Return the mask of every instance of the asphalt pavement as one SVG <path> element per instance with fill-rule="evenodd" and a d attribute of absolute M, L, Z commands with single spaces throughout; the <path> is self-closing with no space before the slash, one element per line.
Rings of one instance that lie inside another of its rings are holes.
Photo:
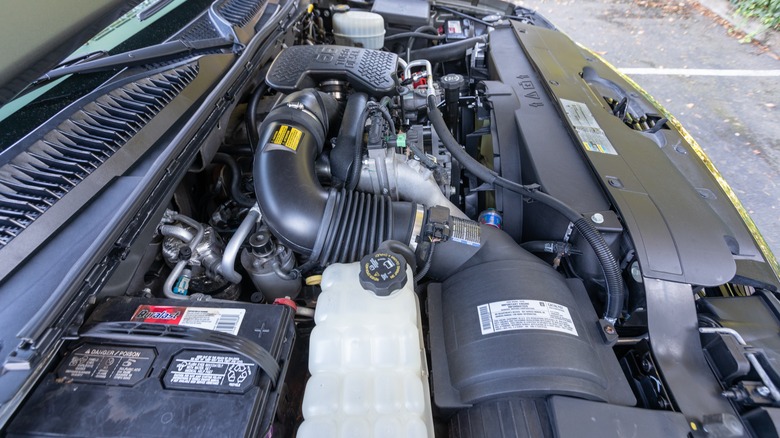
<path fill-rule="evenodd" d="M 652 0 L 519 0 L 517 4 L 537 10 L 571 38 L 592 50 L 623 71 L 653 96 L 675 116 L 703 148 L 714 164 L 731 186 L 753 219 L 776 256 L 780 257 L 780 56 L 780 47 L 740 42 L 743 36 L 709 9 L 696 2 Z M 724 3 L 728 0 L 707 0 Z"/>

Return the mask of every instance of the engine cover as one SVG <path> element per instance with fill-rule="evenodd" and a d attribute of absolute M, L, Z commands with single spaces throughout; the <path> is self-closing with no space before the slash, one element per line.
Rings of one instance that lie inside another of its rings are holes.
<path fill-rule="evenodd" d="M 331 45 L 321 46 L 294 46 L 286 48 L 276 57 L 265 79 L 269 86 L 283 93 L 288 93 L 316 86 L 325 80 L 346 80 L 358 91 L 362 91 L 372 95 L 383 95 L 394 91 L 397 81 L 396 73 L 398 58 L 394 53 L 359 48 Z"/>

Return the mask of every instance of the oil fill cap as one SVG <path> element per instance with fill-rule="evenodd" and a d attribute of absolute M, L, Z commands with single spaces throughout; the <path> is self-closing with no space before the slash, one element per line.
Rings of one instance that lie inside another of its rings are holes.
<path fill-rule="evenodd" d="M 406 284 L 407 278 L 406 270 L 407 262 L 403 257 L 391 251 L 381 248 L 377 252 L 367 255 L 361 259 L 361 269 L 359 275 L 359 280 L 361 285 L 364 289 L 372 291 L 378 296 L 388 296 L 394 291 L 400 289 Z"/>

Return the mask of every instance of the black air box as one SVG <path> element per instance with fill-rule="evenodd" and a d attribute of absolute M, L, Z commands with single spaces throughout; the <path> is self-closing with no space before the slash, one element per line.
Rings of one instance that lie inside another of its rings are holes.
<path fill-rule="evenodd" d="M 635 399 L 611 348 L 601 339 L 597 316 L 580 281 L 565 280 L 547 265 L 529 261 L 505 260 L 481 264 L 465 269 L 450 277 L 442 284 L 433 284 L 428 287 L 428 304 L 432 357 L 432 378 L 435 404 L 445 410 L 464 408 L 480 402 L 506 397 L 544 397 L 555 394 L 572 396 L 624 405 L 634 405 Z"/>
<path fill-rule="evenodd" d="M 329 45 L 317 46 L 292 46 L 285 49 L 277 56 L 267 74 L 266 81 L 270 87 L 284 93 L 288 93 L 317 86 L 321 82 L 335 79 L 348 81 L 357 91 L 361 91 L 374 95 L 383 95 L 394 91 L 397 80 L 396 74 L 398 58 L 396 54 L 374 50 L 352 47 Z"/>
<path fill-rule="evenodd" d="M 84 325 L 80 339 L 66 345 L 62 360 L 42 381 L 25 403 L 9 428 L 8 435 L 85 436 L 265 436 L 273 420 L 295 335 L 291 308 L 284 306 L 124 298 L 113 298 L 98 306 Z"/>

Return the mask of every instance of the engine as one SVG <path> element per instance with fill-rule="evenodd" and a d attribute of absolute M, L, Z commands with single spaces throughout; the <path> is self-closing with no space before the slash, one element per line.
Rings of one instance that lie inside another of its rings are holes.
<path fill-rule="evenodd" d="M 587 66 L 568 86 L 558 74 L 575 45 L 564 45 L 547 23 L 518 7 L 509 15 L 488 15 L 408 0 L 375 0 L 372 5 L 311 5 L 277 42 L 280 51 L 261 64 L 232 112 L 220 121 L 216 142 L 204 139 L 198 160 L 104 290 L 81 329 L 89 342 L 66 344 L 62 362 L 30 400 L 15 430 L 56 433 L 38 428 L 42 411 L 56 424 L 72 424 L 55 406 L 78 406 L 82 423 L 98 422 L 101 409 L 109 405 L 145 405 L 138 417 L 161 419 L 155 432 L 175 434 L 177 421 L 214 414 L 231 420 L 225 435 L 266 436 L 457 436 L 569 436 L 598 434 L 628 417 L 649 436 L 669 436 L 697 425 L 678 413 L 655 359 L 670 361 L 648 343 L 648 298 L 643 270 L 659 269 L 668 281 L 715 286 L 693 278 L 705 268 L 676 274 L 669 257 L 626 229 L 649 223 L 653 211 L 635 189 L 612 197 L 607 186 L 622 189 L 641 174 L 613 166 L 603 179 L 594 168 L 615 164 L 619 154 L 602 127 L 628 129 L 616 113 L 638 110 L 624 100 L 610 98 L 609 121 L 585 102 L 598 94 L 627 93 L 601 71 Z M 724 341 L 720 321 L 730 315 L 732 305 L 707 297 L 696 304 L 712 313 L 705 338 L 716 367 L 729 376 L 730 396 L 749 405 L 768 401 L 745 361 L 731 362 L 735 342 Z M 665 145 L 664 119 L 651 116 L 636 134 L 658 151 Z M 736 431 L 719 406 L 707 428 Z M 106 385 L 67 392 L 62 381 Z M 140 403 L 136 389 L 159 395 L 152 404 Z M 122 355 L 134 356 L 126 367 L 111 359 Z M 119 435 L 141 433 L 129 422 Z M 640 267 L 638 252 L 654 261 Z"/>
<path fill-rule="evenodd" d="M 490 126 L 498 111 L 481 78 L 491 74 L 484 60 L 487 26 L 463 41 L 403 53 L 362 47 L 358 37 L 340 37 L 342 45 L 290 45 L 275 57 L 248 105 L 248 153 L 239 165 L 220 153 L 223 174 L 217 181 L 228 195 L 207 224 L 187 225 L 192 219 L 170 214 L 162 226 L 164 258 L 170 270 L 163 291 L 172 300 L 196 296 L 225 299 L 231 290 L 258 303 L 280 303 L 294 307 L 300 326 L 313 329 L 297 343 L 307 352 L 310 377 L 303 391 L 298 436 L 347 435 L 430 436 L 447 421 L 456 436 L 492 436 L 497 430 L 523 427 L 501 413 L 506 409 L 521 415 L 546 415 L 545 400 L 555 394 L 631 407 L 636 400 L 612 350 L 616 337 L 614 324 L 622 306 L 622 279 L 609 245 L 590 223 L 559 200 L 550 201 L 534 187 L 501 177 L 518 172 L 517 165 L 504 156 L 503 126 Z M 538 238 L 522 239 L 523 196 L 548 208 L 531 222 L 550 221 Z M 605 273 L 585 282 L 565 273 L 594 268 Z M 226 246 L 216 239 L 214 228 L 234 224 L 235 232 L 225 232 Z M 562 240 L 545 240 L 562 217 L 570 226 L 558 231 Z M 496 418 L 493 426 L 477 426 L 476 418 Z M 587 261 L 569 264 L 574 253 Z M 235 271 L 240 246 L 240 264 L 245 275 Z M 335 19 L 356 13 L 335 11 Z M 382 20 L 383 16 L 365 12 L 371 19 Z M 507 216 L 513 223 L 502 232 Z"/>

